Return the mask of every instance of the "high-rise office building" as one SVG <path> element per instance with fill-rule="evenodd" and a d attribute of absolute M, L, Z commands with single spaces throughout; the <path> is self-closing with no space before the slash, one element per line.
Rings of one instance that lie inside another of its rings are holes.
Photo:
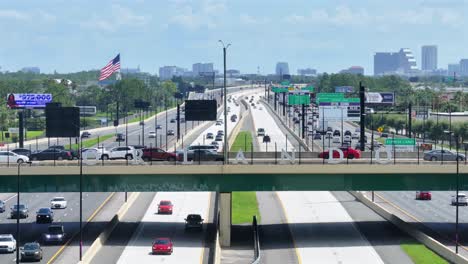
<path fill-rule="evenodd" d="M 299 69 L 297 70 L 297 74 L 301 76 L 313 76 L 317 75 L 317 70 L 315 69 L 307 68 L 305 69 Z"/>
<path fill-rule="evenodd" d="M 448 68 L 447 75 L 450 76 L 459 76 L 460 74 L 460 64 L 448 64 Z"/>
<path fill-rule="evenodd" d="M 398 52 L 378 52 L 374 54 L 374 75 L 398 74 L 403 75 L 409 75 L 414 74 L 417 70 L 416 61 L 413 54 L 411 50 L 407 48 L 403 48 Z"/>
<path fill-rule="evenodd" d="M 340 73 L 348 74 L 363 75 L 364 75 L 364 68 L 360 66 L 351 66 L 350 68 L 346 69 L 340 71 Z"/>
<path fill-rule="evenodd" d="M 162 80 L 168 80 L 175 76 L 185 76 L 185 74 L 186 70 L 183 68 L 175 66 L 165 66 L 159 68 L 159 78 Z"/>
<path fill-rule="evenodd" d="M 289 75 L 289 67 L 287 62 L 278 62 L 276 65 L 276 75 L 280 75 L 278 76 L 285 75 Z"/>
<path fill-rule="evenodd" d="M 200 75 L 200 73 L 211 73 L 214 71 L 213 68 L 213 63 L 196 63 L 192 65 L 192 68 L 193 76 L 195 76 L 195 77 Z"/>
<path fill-rule="evenodd" d="M 21 72 L 30 73 L 40 74 L 40 68 L 38 67 L 25 67 L 21 69 Z"/>
<path fill-rule="evenodd" d="M 421 51 L 422 56 L 421 59 L 421 69 L 424 71 L 435 71 L 437 68 L 437 46 L 435 45 L 425 45 L 427 46 L 422 46 Z"/>
<path fill-rule="evenodd" d="M 468 59 L 461 59 L 460 62 L 459 71 L 461 76 L 468 76 Z"/>

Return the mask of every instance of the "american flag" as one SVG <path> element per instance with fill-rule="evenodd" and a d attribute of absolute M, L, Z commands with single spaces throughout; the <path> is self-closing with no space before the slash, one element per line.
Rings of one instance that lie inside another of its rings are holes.
<path fill-rule="evenodd" d="M 100 78 L 99 76 L 99 81 L 105 80 L 115 72 L 120 70 L 120 54 L 118 54 L 114 59 L 109 62 L 106 66 L 101 69 Z"/>

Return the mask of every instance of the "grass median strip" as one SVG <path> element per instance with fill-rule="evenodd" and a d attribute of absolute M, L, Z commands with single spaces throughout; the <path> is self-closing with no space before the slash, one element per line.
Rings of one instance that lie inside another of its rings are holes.
<path fill-rule="evenodd" d="M 258 207 L 258 203 L 255 192 L 232 192 L 232 224 L 244 224 L 252 222 L 252 218 L 255 214 L 257 217 L 257 221 L 260 222 L 261 218 L 260 213 Z"/>
<path fill-rule="evenodd" d="M 251 150 L 252 138 L 251 132 L 249 131 L 240 131 L 237 135 L 235 140 L 232 146 L 230 151 L 233 152 L 237 152 L 241 149 L 243 152 L 247 152 Z"/>
<path fill-rule="evenodd" d="M 83 147 L 84 148 L 88 148 L 92 147 L 98 143 L 98 138 L 94 138 L 92 139 L 84 140 L 82 141 Z M 99 137 L 99 143 L 101 143 L 108 139 L 112 138 L 115 135 L 113 134 L 107 134 Z M 71 147 L 71 149 L 77 149 L 79 148 L 79 144 L 72 144 Z M 66 149 L 70 149 L 70 145 L 66 145 L 65 148 Z"/>
<path fill-rule="evenodd" d="M 403 250 L 411 259 L 415 264 L 446 264 L 450 263 L 448 262 L 425 246 L 417 242 L 410 242 L 408 243 L 404 243 L 400 245 Z"/>

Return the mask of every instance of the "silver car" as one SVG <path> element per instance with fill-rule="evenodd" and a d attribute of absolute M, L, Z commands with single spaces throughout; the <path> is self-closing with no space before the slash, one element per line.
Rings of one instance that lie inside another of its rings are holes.
<path fill-rule="evenodd" d="M 465 159 L 465 155 L 463 154 L 458 154 L 458 155 L 454 152 L 447 150 L 430 150 L 432 151 L 425 152 L 424 155 L 424 160 L 431 161 L 443 161 L 441 160 L 448 161 L 456 161 L 456 160 L 460 161 L 464 161 Z"/>

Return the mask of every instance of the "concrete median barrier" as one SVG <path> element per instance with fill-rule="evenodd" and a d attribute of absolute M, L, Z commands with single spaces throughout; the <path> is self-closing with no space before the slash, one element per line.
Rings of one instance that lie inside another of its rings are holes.
<path fill-rule="evenodd" d="M 83 256 L 81 263 L 90 263 L 93 258 L 106 242 L 114 229 L 120 223 L 120 219 L 124 217 L 128 210 L 133 204 L 141 193 L 131 193 L 126 202 L 119 210 L 114 216 L 101 233 L 98 237 L 91 245 L 88 249 Z"/>
<path fill-rule="evenodd" d="M 452 250 L 423 232 L 419 230 L 413 225 L 410 223 L 406 222 L 397 216 L 389 212 L 375 203 L 370 200 L 364 195 L 360 192 L 351 191 L 350 193 L 363 203 L 381 216 L 388 221 L 392 223 L 400 229 L 441 256 L 447 260 L 451 263 L 462 264 L 468 264 L 468 259 L 456 253 Z"/>

